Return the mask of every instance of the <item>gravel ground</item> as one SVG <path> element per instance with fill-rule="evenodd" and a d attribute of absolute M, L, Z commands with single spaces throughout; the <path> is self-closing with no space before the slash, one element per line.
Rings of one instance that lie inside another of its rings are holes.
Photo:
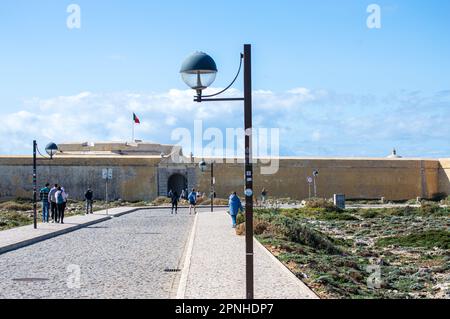
<path fill-rule="evenodd" d="M 191 229 L 193 219 L 184 208 L 177 216 L 171 216 L 169 210 L 151 210 L 141 211 L 117 218 L 24 248 L 0 256 L 0 298 L 111 298 L 150 298 L 155 299 L 172 297 L 179 274 L 163 272 L 167 268 L 179 268 L 185 244 Z M 81 272 L 77 282 L 78 268 Z"/>

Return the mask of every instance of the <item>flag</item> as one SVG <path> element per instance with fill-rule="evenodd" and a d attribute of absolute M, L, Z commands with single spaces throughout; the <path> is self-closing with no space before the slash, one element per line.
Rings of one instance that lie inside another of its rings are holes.
<path fill-rule="evenodd" d="M 133 113 L 133 120 L 135 124 L 141 124 L 140 119 L 135 115 L 137 114 Z"/>

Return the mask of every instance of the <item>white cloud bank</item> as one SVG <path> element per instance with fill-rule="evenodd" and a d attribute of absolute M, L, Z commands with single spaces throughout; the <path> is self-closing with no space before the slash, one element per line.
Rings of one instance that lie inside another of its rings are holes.
<path fill-rule="evenodd" d="M 342 94 L 324 90 L 312 90 L 305 88 L 295 88 L 286 92 L 254 91 L 254 124 L 256 128 L 280 128 L 280 155 L 295 156 L 385 156 L 396 146 L 402 156 L 450 157 L 450 91 L 444 91 L 431 95 L 426 95 L 419 92 L 400 92 L 382 97 Z M 33 139 L 37 139 L 42 147 L 51 140 L 56 142 L 126 140 L 131 140 L 132 112 L 137 113 L 143 123 L 136 127 L 136 138 L 163 143 L 174 143 L 179 141 L 171 141 L 171 134 L 175 128 L 193 129 L 193 120 L 203 120 L 204 128 L 217 127 L 225 133 L 225 128 L 238 128 L 243 126 L 243 104 L 238 102 L 194 103 L 192 90 L 174 90 L 161 93 L 138 93 L 134 92 L 106 93 L 83 92 L 73 96 L 62 96 L 48 99 L 34 98 L 26 101 L 14 112 L 0 114 L 0 154 L 29 154 Z M 229 93 L 232 97 L 242 95 L 238 90 L 233 90 Z M 187 154 L 190 145 L 183 145 Z"/>

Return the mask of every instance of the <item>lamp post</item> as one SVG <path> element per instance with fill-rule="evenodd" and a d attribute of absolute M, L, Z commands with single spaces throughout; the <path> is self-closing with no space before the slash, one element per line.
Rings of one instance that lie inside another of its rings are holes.
<path fill-rule="evenodd" d="M 211 169 L 210 188 L 211 208 L 211 212 L 214 212 L 214 191 L 215 193 L 214 186 L 214 162 L 211 162 L 210 167 L 211 165 Z M 207 163 L 203 160 L 199 163 L 200 170 L 203 172 L 205 172 L 207 167 Z"/>
<path fill-rule="evenodd" d="M 195 102 L 226 101 L 244 101 L 245 146 L 245 170 L 244 174 L 246 190 L 245 189 L 246 207 L 246 294 L 247 299 L 254 299 L 254 260 L 253 237 L 253 175 L 252 140 L 252 90 L 251 67 L 251 45 L 247 43 L 244 47 L 244 52 L 241 56 L 239 69 L 236 76 L 229 86 L 217 93 L 212 95 L 202 96 L 203 91 L 213 83 L 216 77 L 218 70 L 215 62 L 208 54 L 201 52 L 197 52 L 188 57 L 183 64 L 180 72 L 185 83 L 197 92 L 197 94 L 194 99 Z M 244 63 L 244 98 L 213 98 L 228 90 L 234 84 L 240 73 L 243 61 Z"/>
<path fill-rule="evenodd" d="M 54 155 L 58 152 L 58 146 L 54 143 L 50 143 L 45 147 L 46 152 L 49 156 L 49 158 L 48 158 L 40 153 L 38 147 L 37 142 L 35 139 L 33 142 L 33 215 L 34 229 L 37 229 L 37 153 L 39 153 L 42 157 L 47 159 L 52 160 Z"/>
<path fill-rule="evenodd" d="M 318 170 L 314 170 L 313 173 L 314 190 L 314 197 L 317 198 L 317 187 L 316 178 L 317 178 L 319 174 Z"/>

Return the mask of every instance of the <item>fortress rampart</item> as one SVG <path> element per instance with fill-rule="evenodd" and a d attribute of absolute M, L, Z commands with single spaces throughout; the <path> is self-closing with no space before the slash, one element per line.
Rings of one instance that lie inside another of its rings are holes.
<path fill-rule="evenodd" d="M 281 158 L 278 172 L 273 175 L 261 175 L 261 164 L 255 164 L 255 194 L 259 193 L 264 186 L 269 192 L 269 196 L 297 199 L 307 198 L 309 193 L 307 179 L 315 168 L 321 173 L 317 179 L 318 196 L 329 197 L 336 193 L 342 193 L 352 199 L 377 199 L 384 197 L 388 200 L 406 200 L 418 197 L 431 198 L 440 193 L 450 194 L 450 159 L 435 160 L 431 159 L 325 159 Z M 111 199 L 120 199 L 132 201 L 149 200 L 166 195 L 169 188 L 174 186 L 174 176 L 185 183 L 184 187 L 195 187 L 205 193 L 209 193 L 210 177 L 209 172 L 202 173 L 196 164 L 201 160 L 195 158 L 193 163 L 184 164 L 172 163 L 160 155 L 71 155 L 57 156 L 54 160 L 38 159 L 38 188 L 47 182 L 61 184 L 65 187 L 71 198 L 81 199 L 87 186 L 92 186 L 98 199 L 105 199 L 105 182 L 102 178 L 102 169 L 113 168 L 114 172 L 113 179 L 109 185 Z M 0 200 L 20 197 L 32 198 L 32 157 L 0 157 Z M 218 197 L 227 197 L 231 191 L 243 192 L 244 182 L 244 172 L 242 163 L 216 163 L 214 168 L 216 183 L 216 192 Z"/>

